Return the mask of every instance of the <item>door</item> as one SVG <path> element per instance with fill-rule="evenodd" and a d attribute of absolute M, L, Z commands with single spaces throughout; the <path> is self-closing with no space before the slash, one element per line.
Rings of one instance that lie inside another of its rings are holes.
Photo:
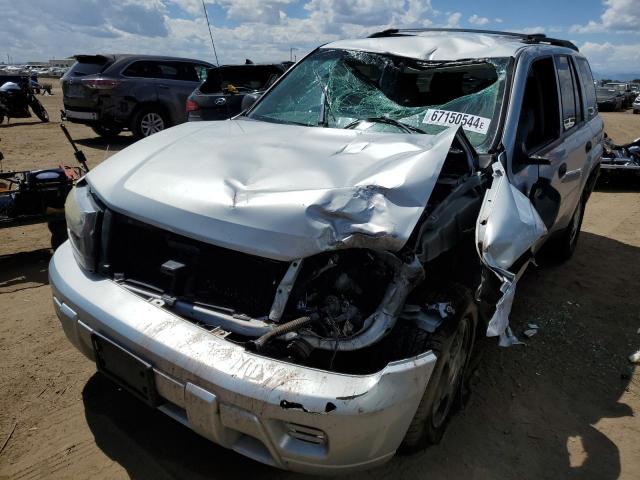
<path fill-rule="evenodd" d="M 548 180 L 551 187 L 558 192 L 561 200 L 556 220 L 550 230 L 558 230 L 566 227 L 570 221 L 581 197 L 582 187 L 588 175 L 590 162 L 588 160 L 592 154 L 593 145 L 592 138 L 592 130 L 585 118 L 582 99 L 582 92 L 574 63 L 569 55 L 555 55 L 554 60 L 558 82 L 561 116 L 560 128 L 561 130 L 560 143 L 555 149 L 547 154 L 551 164 L 539 166 L 539 178 Z"/>
<path fill-rule="evenodd" d="M 561 205 L 561 194 L 552 187 L 549 179 L 540 177 L 541 163 L 549 162 L 550 166 L 561 163 L 564 157 L 564 150 L 560 125 L 560 101 L 553 57 L 549 56 L 535 59 L 528 68 L 516 132 L 511 164 L 511 182 L 530 198 L 548 230 L 555 225 Z"/>
<path fill-rule="evenodd" d="M 160 70 L 160 74 L 156 83 L 159 101 L 169 109 L 171 117 L 172 124 L 184 123 L 187 119 L 186 106 L 186 101 L 189 96 L 199 85 L 199 79 L 195 64 L 189 62 L 171 61 L 158 62 L 158 66 Z"/>

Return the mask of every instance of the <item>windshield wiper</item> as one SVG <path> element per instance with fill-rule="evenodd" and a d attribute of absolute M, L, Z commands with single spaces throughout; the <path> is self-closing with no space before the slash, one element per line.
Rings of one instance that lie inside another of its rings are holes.
<path fill-rule="evenodd" d="M 387 117 L 371 117 L 367 118 L 357 119 L 351 122 L 344 127 L 345 129 L 349 129 L 354 127 L 358 125 L 363 122 L 380 123 L 396 126 L 397 127 L 406 133 L 426 133 L 425 131 L 417 127 L 405 124 L 397 120 Z"/>

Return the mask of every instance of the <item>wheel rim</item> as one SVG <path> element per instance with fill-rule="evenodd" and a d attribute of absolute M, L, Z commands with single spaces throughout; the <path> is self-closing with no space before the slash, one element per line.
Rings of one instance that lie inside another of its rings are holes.
<path fill-rule="evenodd" d="M 571 229 L 570 234 L 570 245 L 573 245 L 577 239 L 578 234 L 580 226 L 580 219 L 582 215 L 583 204 L 581 200 L 576 210 L 572 219 Z"/>
<path fill-rule="evenodd" d="M 141 131 L 144 137 L 148 136 L 163 130 L 165 126 L 162 118 L 159 114 L 154 112 L 150 112 L 143 116 L 140 123 Z"/>
<path fill-rule="evenodd" d="M 446 421 L 459 389 L 467 359 L 470 341 L 470 334 L 469 323 L 463 319 L 459 324 L 452 340 L 450 349 L 445 361 L 436 393 L 436 397 L 433 404 L 432 416 L 432 426 L 436 429 L 440 428 Z"/>

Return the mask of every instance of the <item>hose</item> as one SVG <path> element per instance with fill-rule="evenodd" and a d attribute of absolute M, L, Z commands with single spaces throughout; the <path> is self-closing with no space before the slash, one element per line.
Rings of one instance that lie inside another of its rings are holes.
<path fill-rule="evenodd" d="M 254 347 L 259 351 L 273 338 L 277 337 L 296 330 L 314 321 L 318 318 L 318 314 L 313 314 L 310 316 L 304 316 L 290 321 L 276 327 L 263 335 L 256 340 L 252 342 Z"/>

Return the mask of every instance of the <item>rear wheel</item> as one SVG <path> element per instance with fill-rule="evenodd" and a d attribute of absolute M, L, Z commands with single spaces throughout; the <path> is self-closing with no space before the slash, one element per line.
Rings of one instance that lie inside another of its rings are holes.
<path fill-rule="evenodd" d="M 144 107 L 139 110 L 134 117 L 132 124 L 132 130 L 136 139 L 145 138 L 151 135 L 159 132 L 169 127 L 169 123 L 167 115 L 162 110 L 157 107 L 152 106 L 150 107 Z"/>
<path fill-rule="evenodd" d="M 4 115 L 2 114 L 0 114 L 0 123 L 1 125 L 4 121 Z"/>
<path fill-rule="evenodd" d="M 107 139 L 112 139 L 118 136 L 122 132 L 122 128 L 102 125 L 97 125 L 91 127 L 93 131 L 101 137 Z"/>

